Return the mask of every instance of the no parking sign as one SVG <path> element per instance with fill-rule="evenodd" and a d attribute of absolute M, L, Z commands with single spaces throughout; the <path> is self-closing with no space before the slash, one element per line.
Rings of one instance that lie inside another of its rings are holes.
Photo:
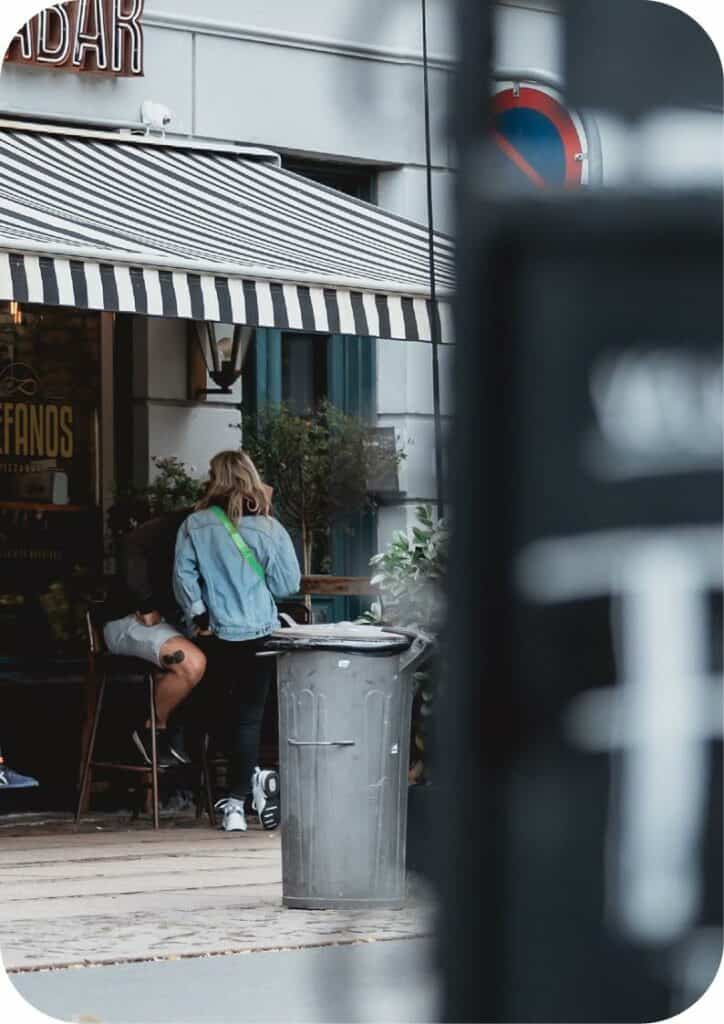
<path fill-rule="evenodd" d="M 540 189 L 571 188 L 589 183 L 589 149 L 587 135 L 581 118 L 563 105 L 554 90 L 540 85 L 533 86 L 510 82 L 499 83 L 492 100 L 494 139 L 507 178 L 514 177 L 519 185 Z"/>

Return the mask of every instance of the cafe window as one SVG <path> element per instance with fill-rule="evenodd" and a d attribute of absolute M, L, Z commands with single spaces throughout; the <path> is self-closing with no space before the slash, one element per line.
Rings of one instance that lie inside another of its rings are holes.
<path fill-rule="evenodd" d="M 327 397 L 327 343 L 326 338 L 313 334 L 290 333 L 284 332 L 281 339 L 282 355 L 281 397 L 283 402 L 294 414 L 303 415 L 314 409 L 323 398 Z"/>
<path fill-rule="evenodd" d="M 98 313 L 9 302 L 0 304 L 0 633 L 3 656 L 21 653 L 58 653 L 80 643 L 79 625 L 74 590 L 102 568 L 102 548 L 98 494 L 99 473 L 100 318 Z"/>
<path fill-rule="evenodd" d="M 291 157 L 282 157 L 283 167 L 295 173 L 358 199 L 372 203 L 376 203 L 376 172 L 365 165 L 345 164 Z"/>

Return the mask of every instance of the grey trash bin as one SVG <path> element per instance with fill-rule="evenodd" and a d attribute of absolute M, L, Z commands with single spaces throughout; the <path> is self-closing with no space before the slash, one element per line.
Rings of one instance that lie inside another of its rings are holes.
<path fill-rule="evenodd" d="M 268 646 L 278 652 L 279 734 L 282 815 L 283 904 L 290 908 L 316 909 L 385 907 L 400 908 L 405 900 L 405 855 L 409 746 L 413 689 L 412 672 L 429 645 L 424 637 L 389 632 L 377 627 L 341 623 L 332 625 L 295 626 L 275 632 Z"/>

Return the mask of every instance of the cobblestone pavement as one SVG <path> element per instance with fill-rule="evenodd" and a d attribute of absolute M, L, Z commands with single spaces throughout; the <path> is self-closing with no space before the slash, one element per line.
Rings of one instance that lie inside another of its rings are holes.
<path fill-rule="evenodd" d="M 281 834 L 250 827 L 247 833 L 223 834 L 191 820 L 165 822 L 156 834 L 145 825 L 94 820 L 77 833 L 63 822 L 32 829 L 0 828 L 0 949 L 5 967 L 10 971 L 198 956 L 214 953 L 291 949 L 374 940 L 401 939 L 432 934 L 434 913 L 429 897 L 419 893 L 402 910 L 328 911 L 288 910 L 281 905 Z"/>

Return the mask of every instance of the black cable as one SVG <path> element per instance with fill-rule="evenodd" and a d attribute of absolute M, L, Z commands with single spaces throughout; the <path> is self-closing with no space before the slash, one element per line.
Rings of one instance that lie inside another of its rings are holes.
<path fill-rule="evenodd" d="M 434 225 L 432 181 L 429 85 L 426 0 L 421 0 L 425 128 L 428 224 L 429 274 L 430 282 L 432 361 L 433 377 L 434 432 L 437 506 L 439 518 L 444 517 L 443 446 L 440 403 L 439 360 L 440 328 L 440 320 L 437 303 L 436 275 L 434 241 Z"/>

